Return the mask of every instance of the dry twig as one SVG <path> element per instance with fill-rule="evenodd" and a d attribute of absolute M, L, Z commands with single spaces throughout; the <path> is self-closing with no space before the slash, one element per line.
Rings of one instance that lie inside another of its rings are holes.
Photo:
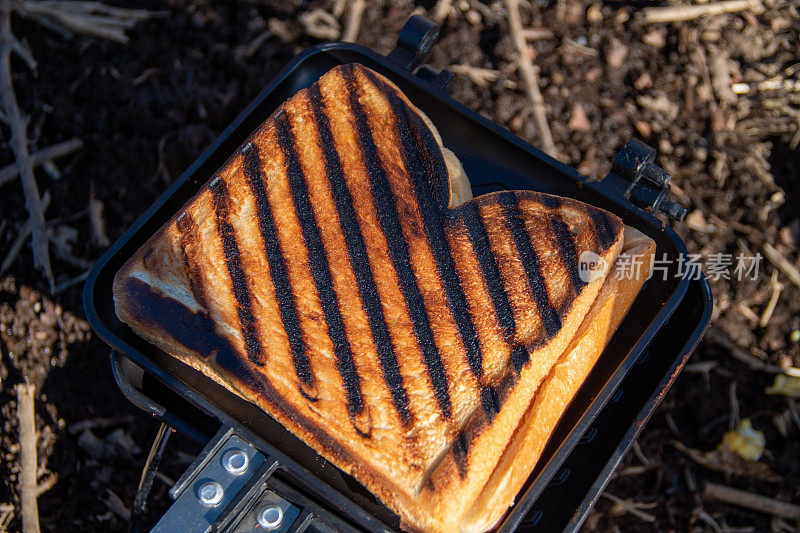
<path fill-rule="evenodd" d="M 43 270 L 52 290 L 54 282 L 49 256 L 48 239 L 45 226 L 44 211 L 33 171 L 33 166 L 28 149 L 27 127 L 29 118 L 23 116 L 18 106 L 12 82 L 10 59 L 15 39 L 11 31 L 10 21 L 11 5 L 10 0 L 3 0 L 0 4 L 0 102 L 7 118 L 11 132 L 10 144 L 15 155 L 17 167 L 19 168 L 27 210 L 30 216 L 33 239 L 34 260 L 37 267 Z"/>
<path fill-rule="evenodd" d="M 57 472 L 52 472 L 40 482 L 38 483 L 37 488 L 37 497 L 45 493 L 54 487 L 57 483 L 59 478 Z"/>
<path fill-rule="evenodd" d="M 732 432 L 735 427 L 739 425 L 740 421 L 740 408 L 736 392 L 737 386 L 737 381 L 733 380 L 730 384 L 729 389 L 729 402 L 731 415 L 729 422 L 729 428 Z"/>
<path fill-rule="evenodd" d="M 52 291 L 54 295 L 62 293 L 68 289 L 80 284 L 84 282 L 88 277 L 90 270 L 88 270 L 79 275 L 64 281 L 56 285 Z"/>
<path fill-rule="evenodd" d="M 710 390 L 710 372 L 720 364 L 716 361 L 701 361 L 699 362 L 685 365 L 684 372 L 691 373 L 698 373 L 702 374 L 705 388 L 705 390 Z"/>
<path fill-rule="evenodd" d="M 6 503 L 0 503 L 0 533 L 5 533 L 7 530 L 8 523 L 13 519 L 14 515 L 15 508 L 13 505 Z"/>
<path fill-rule="evenodd" d="M 615 503 L 615 506 L 621 510 L 639 518 L 644 521 L 651 523 L 655 521 L 655 516 L 652 515 L 641 510 L 642 509 L 651 509 L 658 505 L 654 502 L 650 503 L 645 503 L 635 502 L 620 498 L 607 492 L 605 492 L 601 495 Z"/>
<path fill-rule="evenodd" d="M 495 70 L 477 67 L 465 64 L 450 65 L 448 69 L 457 74 L 463 75 L 470 79 L 474 84 L 480 87 L 485 87 L 502 79 L 504 88 L 515 90 L 517 85 L 513 80 L 504 79 L 504 75 L 500 72 Z"/>
<path fill-rule="evenodd" d="M 21 16 L 31 19 L 56 32 L 69 36 L 74 32 L 107 39 L 124 44 L 129 40 L 124 31 L 134 28 L 139 22 L 155 17 L 166 16 L 168 12 L 159 12 L 137 9 L 131 9 L 109 6 L 97 1 L 32 0 L 23 0 L 15 5 L 15 9 Z"/>
<path fill-rule="evenodd" d="M 19 422 L 20 463 L 21 469 L 19 476 L 22 507 L 23 533 L 35 533 L 40 532 L 37 499 L 38 495 L 37 474 L 38 467 L 37 452 L 37 442 L 34 403 L 35 387 L 31 384 L 20 384 L 16 386 L 17 404 L 17 414 Z"/>
<path fill-rule="evenodd" d="M 777 271 L 773 271 L 770 282 L 772 289 L 772 293 L 770 299 L 759 320 L 759 326 L 762 328 L 766 328 L 773 314 L 778 302 L 781 293 L 784 287 L 777 279 Z"/>
<path fill-rule="evenodd" d="M 348 0 L 334 0 L 333 5 L 331 12 L 336 18 L 340 18 L 343 14 L 345 10 Z"/>
<path fill-rule="evenodd" d="M 742 315 L 749 320 L 753 327 L 759 323 L 759 316 L 742 302 L 737 302 L 736 308 Z"/>
<path fill-rule="evenodd" d="M 518 0 L 505 0 L 508 13 L 508 20 L 512 38 L 518 54 L 517 59 L 518 67 L 525 83 L 526 92 L 532 104 L 534 117 L 544 151 L 553 157 L 557 157 L 557 152 L 547 119 L 544 101 L 539 86 L 538 72 L 533 65 L 529 53 L 520 17 Z"/>
<path fill-rule="evenodd" d="M 643 474 L 653 469 L 654 468 L 650 466 L 640 465 L 639 465 L 622 468 L 614 472 L 612 479 L 629 476 L 633 476 Z"/>
<path fill-rule="evenodd" d="M 108 509 L 124 521 L 129 523 L 131 513 L 129 509 L 118 495 L 108 488 L 106 492 L 106 497 L 99 498 L 104 502 Z"/>
<path fill-rule="evenodd" d="M 345 28 L 341 40 L 345 42 L 356 42 L 359 32 L 363 14 L 366 5 L 365 0 L 352 0 L 348 3 L 348 7 L 345 19 Z"/>
<path fill-rule="evenodd" d="M 564 45 L 572 48 L 581 54 L 586 55 L 591 57 L 595 57 L 599 55 L 598 50 L 582 44 L 570 38 L 566 37 L 563 40 Z"/>
<path fill-rule="evenodd" d="M 712 483 L 707 483 L 704 488 L 703 495 L 704 498 L 715 500 L 766 513 L 774 516 L 791 519 L 800 519 L 800 506 L 760 495 L 744 491 L 723 485 Z"/>
<path fill-rule="evenodd" d="M 781 476 L 770 469 L 766 464 L 755 461 L 746 461 L 729 449 L 704 452 L 688 447 L 679 441 L 671 442 L 675 448 L 697 464 L 707 469 L 741 477 L 752 478 L 771 483 L 778 483 L 782 480 Z"/>
<path fill-rule="evenodd" d="M 93 182 L 90 189 L 89 209 L 88 207 L 92 239 L 93 242 L 96 246 L 104 248 L 110 246 L 110 241 L 106 233 L 105 227 L 105 223 L 103 215 L 104 204 L 95 197 Z"/>
<path fill-rule="evenodd" d="M 701 520 L 709 526 L 716 533 L 722 533 L 723 531 L 719 525 L 708 512 L 702 509 L 698 509 L 694 514 L 695 517 Z"/>
<path fill-rule="evenodd" d="M 732 357 L 745 364 L 753 370 L 757 370 L 775 374 L 783 373 L 792 376 L 800 376 L 800 368 L 791 367 L 787 368 L 781 368 L 777 366 L 766 363 L 757 357 L 737 345 L 725 334 L 712 325 L 706 332 L 706 338 L 711 341 L 721 345 L 723 348 L 727 349 Z"/>
<path fill-rule="evenodd" d="M 11 265 L 19 254 L 28 238 L 30 237 L 33 225 L 31 219 L 27 219 L 5 257 L 0 265 L 0 275 L 2 275 Z M 42 210 L 45 212 L 50 202 L 50 196 L 47 190 L 42 197 Z"/>
<path fill-rule="evenodd" d="M 724 1 L 712 2 L 704 4 L 645 8 L 644 11 L 645 22 L 650 23 L 677 22 L 691 20 L 701 17 L 748 10 L 758 13 L 764 12 L 764 8 L 760 0 L 726 0 Z"/>
<path fill-rule="evenodd" d="M 320 8 L 316 8 L 310 11 L 299 14 L 299 20 L 306 34 L 316 38 L 333 41 L 338 40 L 341 34 L 341 27 L 335 17 L 330 13 Z"/>
<path fill-rule="evenodd" d="M 763 249 L 766 258 L 777 268 L 794 284 L 800 289 L 800 271 L 774 247 L 770 243 L 765 243 Z"/>
<path fill-rule="evenodd" d="M 438 0 L 435 5 L 432 11 L 432 17 L 433 21 L 440 25 L 447 19 L 451 12 L 452 0 Z"/>
<path fill-rule="evenodd" d="M 523 30 L 523 34 L 526 40 L 529 41 L 552 39 L 556 36 L 552 29 L 544 28 L 527 28 Z"/>
<path fill-rule="evenodd" d="M 30 155 L 31 164 L 34 168 L 45 163 L 68 155 L 82 148 L 83 144 L 80 139 L 71 139 L 71 140 L 55 144 L 39 150 Z M 1 186 L 11 181 L 19 175 L 19 166 L 16 164 L 12 164 L 0 170 L 0 186 Z"/>

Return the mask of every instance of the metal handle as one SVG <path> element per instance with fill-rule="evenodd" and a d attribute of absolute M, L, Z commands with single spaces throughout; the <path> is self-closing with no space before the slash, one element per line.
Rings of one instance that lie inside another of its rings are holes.
<path fill-rule="evenodd" d="M 208 435 L 201 430 L 191 425 L 190 421 L 174 414 L 142 392 L 145 370 L 131 359 L 112 350 L 110 356 L 112 375 L 120 390 L 129 401 L 147 413 L 180 432 L 199 442 L 208 440 Z"/>
<path fill-rule="evenodd" d="M 434 88 L 443 89 L 452 79 L 454 74 L 446 69 L 438 71 L 427 65 L 420 66 L 428 59 L 438 38 L 440 28 L 437 24 L 418 14 L 410 17 L 403 27 L 398 37 L 397 44 L 393 51 L 388 54 L 388 58 L 410 71 L 415 73 L 417 77 L 425 81 Z"/>
<path fill-rule="evenodd" d="M 138 532 L 138 524 L 139 520 L 146 510 L 147 501 L 150 494 L 157 471 L 163 457 L 167 443 L 174 430 L 165 423 L 162 423 L 152 444 L 150 452 L 145 462 L 136 495 L 133 502 L 128 529 L 129 533 L 134 533 Z"/>
<path fill-rule="evenodd" d="M 128 358 L 122 356 L 113 349 L 110 355 L 111 368 L 113 377 L 124 396 L 131 402 L 139 408 L 155 417 L 163 420 L 167 412 L 166 408 L 149 398 L 141 392 L 142 383 L 144 375 L 144 370 Z"/>
<path fill-rule="evenodd" d="M 624 192 L 623 196 L 637 206 L 652 212 L 661 212 L 678 221 L 683 220 L 687 213 L 687 209 L 683 206 L 669 198 L 671 176 L 663 169 L 655 164 L 656 150 L 644 143 L 635 139 L 630 139 L 616 157 L 613 163 L 610 175 L 614 174 L 625 179 L 630 183 Z"/>
<path fill-rule="evenodd" d="M 387 56 L 412 72 L 428 58 L 438 37 L 439 31 L 438 25 L 422 16 L 417 14 L 410 17 L 401 30 L 395 49 Z"/>

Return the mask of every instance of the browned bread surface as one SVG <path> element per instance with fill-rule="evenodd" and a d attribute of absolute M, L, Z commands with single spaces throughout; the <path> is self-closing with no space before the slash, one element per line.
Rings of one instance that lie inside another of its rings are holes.
<path fill-rule="evenodd" d="M 492 193 L 450 210 L 454 197 L 441 147 L 434 134 L 403 94 L 383 77 L 356 64 L 336 68 L 283 104 L 192 199 L 127 262 L 114 279 L 116 314 L 139 334 L 259 406 L 337 466 L 352 474 L 400 515 L 410 527 L 442 532 L 456 528 L 494 469 L 537 388 L 576 333 L 604 281 L 604 274 L 587 283 L 578 276 L 578 258 L 584 250 L 596 253 L 612 265 L 622 245 L 622 223 L 616 216 L 576 201 L 526 191 Z"/>
<path fill-rule="evenodd" d="M 586 378 L 634 301 L 649 274 L 655 252 L 655 242 L 634 228 L 625 227 L 623 250 L 604 283 L 593 305 L 570 344 L 553 367 L 540 387 L 491 476 L 478 497 L 472 504 L 459 529 L 463 532 L 482 532 L 490 529 L 500 521 L 517 496 L 539 459 L 551 435 L 570 402 Z"/>

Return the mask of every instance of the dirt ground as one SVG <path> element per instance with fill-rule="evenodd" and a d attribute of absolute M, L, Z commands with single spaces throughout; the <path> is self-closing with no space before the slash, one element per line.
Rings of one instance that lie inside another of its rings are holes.
<path fill-rule="evenodd" d="M 75 138 L 83 140 L 82 149 L 36 172 L 39 188 L 53 197 L 47 215 L 57 293 L 51 294 L 26 245 L 0 278 L 0 477 L 0 531 L 21 529 L 15 383 L 27 381 L 37 386 L 36 421 L 39 437 L 39 510 L 43 530 L 121 531 L 157 424 L 121 396 L 108 370 L 108 347 L 93 335 L 83 316 L 80 277 L 107 246 L 104 237 L 113 242 L 297 52 L 322 40 L 319 27 L 309 26 L 308 15 L 329 12 L 328 38 L 337 38 L 348 12 L 344 2 L 218 2 L 152 0 L 126 6 L 163 12 L 129 30 L 127 45 L 43 26 L 38 20 L 13 15 L 11 28 L 38 63 L 34 71 L 15 58 L 11 68 L 20 108 L 30 116 L 29 133 L 31 151 Z M 768 0 L 740 12 L 667 23 L 646 22 L 643 2 L 527 1 L 520 7 L 555 143 L 562 159 L 590 177 L 603 177 L 625 140 L 636 137 L 659 149 L 659 162 L 673 177 L 673 191 L 690 212 L 686 222 L 673 224 L 694 254 L 756 254 L 768 244 L 797 268 L 800 243 L 800 13 L 792 1 Z M 795 398 L 765 393 L 778 371 L 800 367 L 800 288 L 764 258 L 756 280 L 711 280 L 715 301 L 712 329 L 624 462 L 583 528 L 588 531 L 628 530 L 793 531 L 800 523 L 704 498 L 704 483 L 717 483 L 800 504 L 800 412 Z M 460 72 L 451 85 L 453 97 L 537 145 L 539 137 L 517 67 L 503 1 L 453 0 L 431 63 Z M 413 11 L 431 12 L 436 2 L 368 1 L 357 40 L 384 53 L 391 49 L 402 24 Z M 5 258 L 27 218 L 22 188 L 16 179 L 0 190 L 0 258 Z M 757 462 L 715 452 L 724 434 L 746 417 L 766 438 L 765 452 Z M 148 517 L 151 521 L 164 509 L 168 479 L 177 477 L 199 447 L 180 436 L 170 444 Z M 14 162 L 7 125 L 1 123 L 0 168 Z M 765 316 L 777 286 L 782 287 L 770 317 Z"/>

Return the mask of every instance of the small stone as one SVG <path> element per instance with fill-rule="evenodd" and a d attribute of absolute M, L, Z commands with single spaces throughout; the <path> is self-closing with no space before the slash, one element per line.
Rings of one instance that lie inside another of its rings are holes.
<path fill-rule="evenodd" d="M 131 455 L 139 455 L 140 450 L 128 432 L 122 428 L 118 428 L 110 433 L 106 438 L 106 441 L 111 445 L 126 452 Z"/>
<path fill-rule="evenodd" d="M 791 27 L 792 23 L 790 20 L 784 17 L 774 17 L 770 22 L 770 27 L 773 33 L 778 33 L 782 31 Z"/>
<path fill-rule="evenodd" d="M 603 18 L 602 7 L 598 4 L 591 4 L 587 10 L 586 17 L 590 23 L 595 24 L 602 22 Z"/>
<path fill-rule="evenodd" d="M 796 218 L 780 229 L 780 239 L 782 243 L 788 246 L 793 247 L 800 245 L 800 218 Z"/>
<path fill-rule="evenodd" d="M 706 148 L 702 147 L 697 147 L 693 150 L 693 154 L 695 158 L 695 159 L 701 162 L 705 162 L 707 159 L 708 155 L 708 151 Z"/>
<path fill-rule="evenodd" d="M 107 455 L 107 450 L 103 441 L 96 437 L 91 430 L 87 429 L 81 434 L 77 440 L 78 446 L 88 453 L 92 457 L 96 459 L 101 459 Z"/>
<path fill-rule="evenodd" d="M 649 137 L 652 133 L 652 128 L 649 122 L 639 120 L 641 121 L 636 121 L 635 126 L 637 130 L 644 137 Z"/>
<path fill-rule="evenodd" d="M 647 44 L 656 48 L 663 48 L 666 44 L 666 36 L 667 32 L 666 28 L 655 28 L 642 36 L 642 41 Z"/>
<path fill-rule="evenodd" d="M 616 69 L 622 66 L 628 54 L 628 47 L 620 41 L 616 39 L 614 39 L 611 44 L 606 59 L 609 67 Z"/>
<path fill-rule="evenodd" d="M 708 224 L 705 218 L 700 210 L 695 210 L 688 215 L 685 220 L 686 224 L 691 228 L 702 233 L 708 229 Z"/>
<path fill-rule="evenodd" d="M 780 229 L 780 239 L 782 243 L 788 246 L 794 246 L 795 244 L 791 231 L 788 226 L 785 226 Z"/>
<path fill-rule="evenodd" d="M 569 123 L 570 128 L 574 131 L 586 132 L 591 130 L 591 124 L 581 104 L 576 103 L 572 112 L 572 117 Z"/>
<path fill-rule="evenodd" d="M 643 72 L 637 79 L 634 83 L 634 87 L 639 91 L 645 90 L 646 89 L 652 87 L 653 83 L 651 76 L 647 72 Z"/>
<path fill-rule="evenodd" d="M 585 80 L 589 83 L 594 83 L 600 76 L 602 72 L 600 67 L 593 67 L 586 72 L 585 76 Z"/>

